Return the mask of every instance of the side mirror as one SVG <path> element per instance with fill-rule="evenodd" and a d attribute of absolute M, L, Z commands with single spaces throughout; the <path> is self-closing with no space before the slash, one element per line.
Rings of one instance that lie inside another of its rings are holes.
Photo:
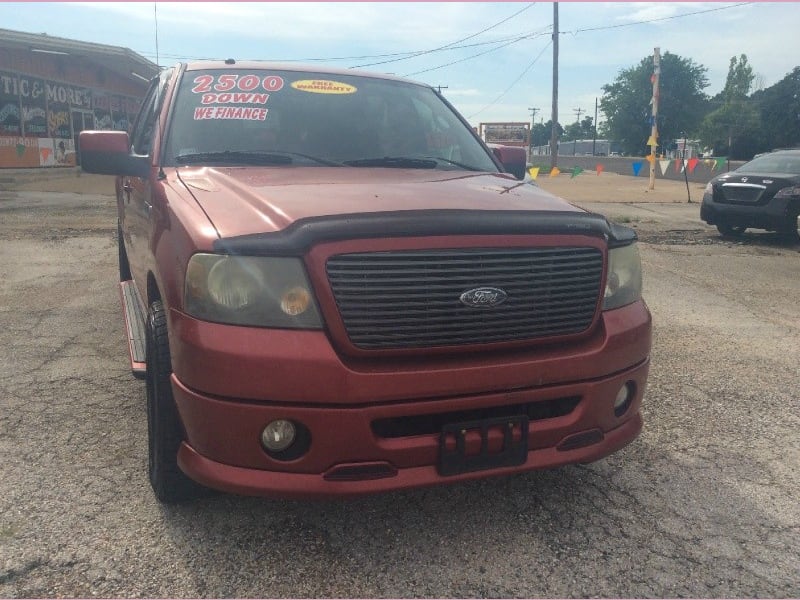
<path fill-rule="evenodd" d="M 123 131 L 82 131 L 79 135 L 79 149 L 82 170 L 89 173 L 109 175 L 125 175 L 139 177 L 145 177 L 150 170 L 150 157 L 132 155 L 129 150 L 130 143 L 128 133 Z"/>
<path fill-rule="evenodd" d="M 506 146 L 494 144 L 487 144 L 502 165 L 506 172 L 513 174 L 518 180 L 524 180 L 527 164 L 527 156 L 524 148 L 512 146 Z"/>

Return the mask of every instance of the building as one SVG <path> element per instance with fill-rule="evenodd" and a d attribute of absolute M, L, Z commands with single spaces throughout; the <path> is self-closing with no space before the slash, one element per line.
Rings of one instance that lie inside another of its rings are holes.
<path fill-rule="evenodd" d="M 137 113 L 150 79 L 158 73 L 158 65 L 126 48 L 84 42 L 51 36 L 0 29 L 0 168 L 51 167 L 76 165 L 75 149 L 78 133 L 85 129 L 129 129 Z"/>
<path fill-rule="evenodd" d="M 605 139 L 585 140 L 558 141 L 558 155 L 567 156 L 583 156 L 588 155 L 603 156 L 607 156 L 613 153 L 619 153 L 619 143 Z M 531 148 L 531 156 L 550 156 L 550 144 Z"/>

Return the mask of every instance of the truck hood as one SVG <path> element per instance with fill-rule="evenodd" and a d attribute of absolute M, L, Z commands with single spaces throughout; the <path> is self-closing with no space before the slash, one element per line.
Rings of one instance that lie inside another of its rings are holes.
<path fill-rule="evenodd" d="M 504 174 L 466 173 L 462 171 L 440 171 L 381 168 L 315 167 L 283 168 L 202 168 L 179 168 L 168 176 L 172 185 L 185 186 L 206 213 L 221 238 L 282 231 L 300 219 L 325 216 L 421 210 L 453 209 L 481 211 L 550 211 L 585 212 L 529 183 L 523 183 Z"/>

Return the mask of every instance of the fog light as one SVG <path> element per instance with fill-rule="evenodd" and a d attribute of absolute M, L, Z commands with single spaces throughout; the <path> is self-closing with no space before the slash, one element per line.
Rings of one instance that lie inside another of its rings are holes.
<path fill-rule="evenodd" d="M 622 416 L 628 409 L 632 401 L 634 394 L 634 383 L 630 381 L 624 384 L 617 393 L 614 403 L 614 415 L 618 417 Z"/>
<path fill-rule="evenodd" d="M 261 434 L 261 442 L 267 450 L 274 452 L 280 452 L 288 448 L 294 442 L 296 435 L 296 430 L 295 426 L 291 421 L 280 419 L 271 422 L 264 428 Z"/>

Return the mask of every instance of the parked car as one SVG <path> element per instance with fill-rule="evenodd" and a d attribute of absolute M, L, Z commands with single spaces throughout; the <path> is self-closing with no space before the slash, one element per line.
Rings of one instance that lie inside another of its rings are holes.
<path fill-rule="evenodd" d="M 150 87 L 132 132 L 82 131 L 80 141 L 84 171 L 117 175 L 120 288 L 133 372 L 146 380 L 150 482 L 158 499 L 167 503 L 190 498 L 205 486 L 234 493 L 291 497 L 345 496 L 444 483 L 596 460 L 625 446 L 639 434 L 651 343 L 651 317 L 641 295 L 641 273 L 635 232 L 569 204 L 504 172 L 504 165 L 519 171 L 520 149 L 488 148 L 447 101 L 428 86 L 385 75 L 231 60 L 182 64 L 163 71 Z"/>
<path fill-rule="evenodd" d="M 706 186 L 701 207 L 701 217 L 706 223 L 716 226 L 722 236 L 737 236 L 743 234 L 748 227 L 781 232 L 793 238 L 798 237 L 798 216 L 800 212 L 800 150 L 782 150 L 760 155 L 733 171 L 716 176 Z"/>

